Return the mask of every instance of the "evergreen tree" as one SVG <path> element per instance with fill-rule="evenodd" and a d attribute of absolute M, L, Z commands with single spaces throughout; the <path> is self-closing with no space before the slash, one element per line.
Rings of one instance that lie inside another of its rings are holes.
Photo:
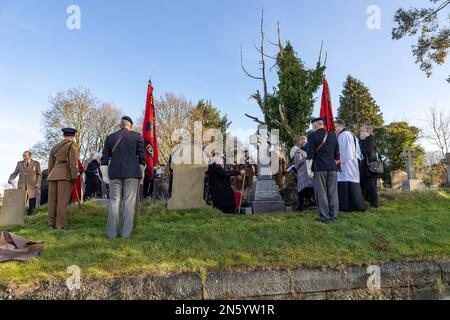
<path fill-rule="evenodd" d="M 298 135 L 305 135 L 311 120 L 315 100 L 313 96 L 320 87 L 324 73 L 325 67 L 319 64 L 315 68 L 310 69 L 305 66 L 301 59 L 297 57 L 296 53 L 289 40 L 286 45 L 278 55 L 276 64 L 279 81 L 278 88 L 273 97 L 269 100 L 270 124 L 275 128 L 280 130 L 280 140 L 289 148 L 295 145 L 297 137 L 293 136 L 293 131 Z"/>
<path fill-rule="evenodd" d="M 379 153 L 381 154 L 385 164 L 385 171 L 383 177 L 382 177 L 384 181 L 390 181 L 390 172 L 397 170 L 406 170 L 406 161 L 401 156 L 403 150 L 407 147 L 411 148 L 412 152 L 416 152 L 421 155 L 415 159 L 414 164 L 416 169 L 420 169 L 423 165 L 424 161 L 425 150 L 417 144 L 420 134 L 420 129 L 414 126 L 410 126 L 407 122 L 393 122 L 388 125 L 375 129 L 375 138 Z"/>
<path fill-rule="evenodd" d="M 203 100 L 203 99 L 198 102 L 196 106 L 192 111 L 192 121 L 201 121 L 203 125 L 203 130 L 212 129 L 220 129 L 224 135 L 231 124 L 228 119 L 226 114 L 223 116 L 220 115 L 220 111 L 212 105 L 211 101 Z"/>
<path fill-rule="evenodd" d="M 357 133 L 362 125 L 369 125 L 375 128 L 381 127 L 384 123 L 382 114 L 379 107 L 371 95 L 368 88 L 359 80 L 349 75 L 348 75 L 342 92 L 340 98 L 340 106 L 338 110 L 338 118 L 344 121 L 352 132 Z"/>

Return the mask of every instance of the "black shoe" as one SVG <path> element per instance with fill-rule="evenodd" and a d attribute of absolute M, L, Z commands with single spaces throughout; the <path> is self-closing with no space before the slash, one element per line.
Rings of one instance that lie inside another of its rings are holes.
<path fill-rule="evenodd" d="M 332 220 L 323 220 L 320 218 L 315 218 L 314 221 L 319 222 L 324 224 L 328 224 L 332 222 Z"/>

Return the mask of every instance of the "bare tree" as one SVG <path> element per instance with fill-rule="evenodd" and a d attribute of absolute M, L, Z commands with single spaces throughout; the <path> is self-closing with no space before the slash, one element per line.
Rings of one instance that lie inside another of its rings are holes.
<path fill-rule="evenodd" d="M 173 149 L 178 143 L 177 141 L 172 141 L 172 135 L 176 129 L 190 129 L 192 120 L 192 112 L 195 106 L 183 96 L 168 92 L 155 101 L 156 132 L 158 141 L 158 150 L 160 163 L 165 163 L 168 159 Z M 135 130 L 141 132 L 144 115 L 143 112 L 135 127 Z"/>
<path fill-rule="evenodd" d="M 450 150 L 450 113 L 437 109 L 435 105 L 429 109 L 427 113 L 426 128 L 425 138 L 438 148 L 443 159 Z"/>
<path fill-rule="evenodd" d="M 59 92 L 53 97 L 49 98 L 50 107 L 42 113 L 42 131 L 45 139 L 31 147 L 35 158 L 43 161 L 47 160 L 51 148 L 56 144 L 61 141 L 61 129 L 67 127 L 71 127 L 77 130 L 75 138 L 80 147 L 80 158 L 83 162 L 88 156 L 91 151 L 100 151 L 105 137 L 113 131 L 114 127 L 118 122 L 120 118 L 120 111 L 109 104 L 100 104 L 97 98 L 96 99 L 88 89 L 78 88 Z"/>
<path fill-rule="evenodd" d="M 106 137 L 117 129 L 122 115 L 122 110 L 118 109 L 109 103 L 102 103 L 101 105 L 93 110 L 91 120 L 93 122 L 90 127 L 91 133 L 88 135 L 89 141 L 87 141 L 88 151 L 102 151 L 104 143 Z"/>

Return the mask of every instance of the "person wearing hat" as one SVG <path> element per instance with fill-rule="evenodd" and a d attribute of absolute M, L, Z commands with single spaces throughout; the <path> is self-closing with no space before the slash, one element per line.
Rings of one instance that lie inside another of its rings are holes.
<path fill-rule="evenodd" d="M 107 227 L 107 236 L 111 239 L 120 236 L 127 239 L 131 234 L 134 228 L 135 220 L 135 210 L 137 199 L 139 192 L 139 180 L 143 178 L 144 171 L 146 162 L 144 144 L 141 135 L 137 132 L 132 131 L 133 122 L 131 117 L 125 116 L 121 119 L 120 130 L 106 137 L 103 151 L 101 159 L 101 170 L 104 183 L 109 184 L 110 202 Z M 120 214 L 121 208 L 123 208 L 123 220 Z"/>
<path fill-rule="evenodd" d="M 312 120 L 313 131 L 308 137 L 308 143 L 306 148 L 307 154 L 307 167 L 308 173 L 313 179 L 313 183 L 315 191 L 317 204 L 320 212 L 320 222 L 327 223 L 337 221 L 338 217 L 339 205 L 337 187 L 337 175 L 338 167 L 337 163 L 340 156 L 338 142 L 335 133 L 326 131 L 324 127 L 325 118 L 316 118 Z"/>
<path fill-rule="evenodd" d="M 66 210 L 70 199 L 72 188 L 77 179 L 78 173 L 77 163 L 79 159 L 79 147 L 74 141 L 77 130 L 70 128 L 62 129 L 64 140 L 53 147 L 50 152 L 48 163 L 49 174 L 47 179 L 48 183 L 48 222 L 49 228 L 68 229 L 69 227 L 67 221 Z"/>

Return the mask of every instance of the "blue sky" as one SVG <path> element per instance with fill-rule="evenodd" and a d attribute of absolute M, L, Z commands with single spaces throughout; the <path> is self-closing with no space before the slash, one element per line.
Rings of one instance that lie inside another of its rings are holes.
<path fill-rule="evenodd" d="M 261 7 L 265 9 L 265 26 L 267 38 L 275 40 L 276 22 L 280 21 L 283 40 L 290 40 L 301 57 L 309 67 L 316 63 L 321 41 L 328 54 L 327 73 L 335 110 L 346 74 L 351 74 L 364 82 L 370 89 L 387 121 L 407 120 L 418 126 L 422 126 L 426 108 L 435 105 L 440 109 L 449 108 L 450 86 L 444 81 L 449 73 L 449 63 L 436 69 L 430 80 L 419 70 L 411 54 L 412 39 L 392 42 L 390 35 L 393 24 L 392 17 L 398 7 L 429 5 L 429 0 L 362 0 L 284 1 L 220 0 L 164 1 L 42 0 L 38 1 L 0 0 L 0 105 L 3 120 L 0 129 L 0 184 L 6 182 L 21 154 L 41 138 L 40 129 L 41 112 L 48 107 L 48 97 L 60 90 L 81 86 L 88 88 L 103 101 L 112 102 L 135 119 L 144 108 L 148 77 L 152 76 L 157 96 L 169 91 L 181 94 L 195 102 L 202 98 L 209 99 L 233 121 L 232 128 L 252 128 L 253 124 L 243 116 L 244 112 L 259 115 L 258 106 L 248 98 L 261 84 L 244 76 L 240 68 L 240 47 L 243 46 L 245 62 L 249 70 L 257 70 L 257 55 L 251 43 L 259 41 L 259 23 Z M 67 7 L 72 4 L 78 5 L 81 10 L 81 30 L 66 29 Z M 378 5 L 381 10 L 381 30 L 369 30 L 365 24 L 369 16 L 366 11 L 369 5 Z"/>

